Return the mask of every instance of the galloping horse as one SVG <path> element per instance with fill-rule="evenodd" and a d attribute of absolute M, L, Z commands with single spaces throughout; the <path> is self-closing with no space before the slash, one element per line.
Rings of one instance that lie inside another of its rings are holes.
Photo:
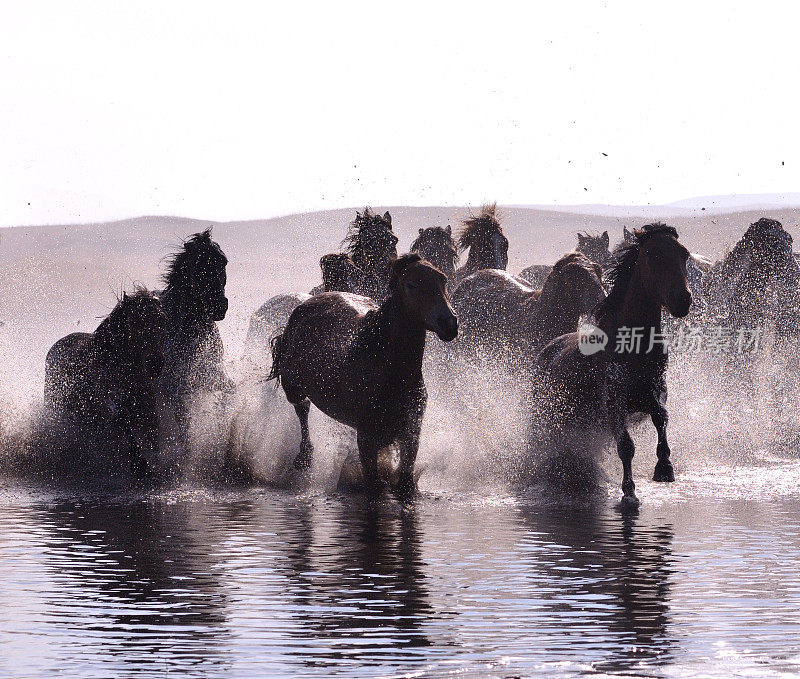
<path fill-rule="evenodd" d="M 560 336 L 544 348 L 538 358 L 546 401 L 552 408 L 549 419 L 556 448 L 563 448 L 563 439 L 571 426 L 581 429 L 599 426 L 612 434 L 623 466 L 623 505 L 637 506 L 631 463 L 634 453 L 634 444 L 628 432 L 628 417 L 639 414 L 649 414 L 658 433 L 657 458 L 654 481 L 673 481 L 674 476 L 666 434 L 667 421 L 665 372 L 667 363 L 667 353 L 661 330 L 662 307 L 676 317 L 684 317 L 689 311 L 692 299 L 687 283 L 686 263 L 690 252 L 679 242 L 676 229 L 657 222 L 636 231 L 634 243 L 620 246 L 616 253 L 616 262 L 607 273 L 611 286 L 609 295 L 594 312 L 596 327 L 590 334 L 583 331 Z M 587 337 L 599 338 L 603 332 L 608 343 L 603 350 L 586 343 Z"/>
<path fill-rule="evenodd" d="M 356 217 L 351 223 L 343 243 L 354 264 L 362 273 L 356 292 L 374 299 L 379 302 L 383 301 L 389 293 L 389 285 L 392 263 L 397 257 L 397 247 L 398 237 L 392 230 L 392 218 L 388 211 L 382 216 L 373 212 L 369 206 L 361 212 L 357 212 Z"/>
<path fill-rule="evenodd" d="M 294 467 L 305 468 L 311 465 L 313 450 L 308 427 L 310 402 L 329 416 L 356 429 L 360 460 L 368 490 L 379 488 L 377 458 L 379 450 L 395 442 L 400 443 L 399 493 L 411 493 L 415 487 L 413 472 L 427 397 L 422 371 L 422 364 L 427 330 L 434 331 L 444 342 L 456 338 L 458 323 L 446 296 L 446 276 L 415 254 L 407 254 L 393 262 L 388 297 L 380 306 L 370 298 L 344 293 L 327 293 L 313 297 L 295 308 L 283 333 L 274 340 L 271 379 L 278 379 L 290 403 L 294 405 L 301 427 L 301 448 Z"/>
<path fill-rule="evenodd" d="M 492 269 L 482 270 L 464 279 L 453 293 L 452 302 L 460 321 L 460 343 L 493 350 L 489 353 L 502 354 L 509 350 L 516 359 L 538 352 L 544 345 L 559 336 L 576 330 L 581 316 L 590 312 L 605 298 L 605 290 L 601 281 L 602 270 L 580 253 L 572 252 L 559 259 L 548 276 L 541 290 L 534 290 L 523 281 L 505 272 Z"/>
<path fill-rule="evenodd" d="M 311 290 L 310 294 L 302 293 L 284 293 L 276 295 L 265 302 L 250 318 L 245 343 L 246 356 L 259 371 L 267 369 L 270 359 L 270 342 L 274 336 L 284 328 L 292 312 L 300 304 L 312 296 L 326 292 L 348 292 L 357 293 L 363 280 L 363 274 L 354 264 L 347 253 L 334 253 L 321 256 L 320 263 L 323 282 Z"/>
<path fill-rule="evenodd" d="M 449 224 L 446 228 L 438 227 L 419 228 L 419 234 L 410 247 L 410 252 L 416 253 L 444 273 L 448 281 L 448 287 L 452 284 L 455 278 L 456 268 L 458 261 L 458 247 L 452 235 L 452 229 Z"/>
<path fill-rule="evenodd" d="M 500 217 L 495 204 L 484 206 L 478 216 L 473 216 L 463 221 L 463 227 L 458 239 L 458 246 L 461 251 L 470 250 L 466 263 L 456 271 L 456 282 L 459 282 L 468 276 L 482 269 L 497 269 L 505 271 L 508 264 L 508 240 L 503 233 L 500 223 Z"/>
<path fill-rule="evenodd" d="M 224 319 L 228 308 L 228 301 L 225 294 L 227 259 L 218 244 L 212 240 L 210 228 L 200 233 L 195 234 L 185 241 L 180 251 L 171 257 L 164 279 L 165 289 L 159 294 L 167 319 L 167 335 L 165 343 L 165 364 L 159 382 L 162 395 L 183 431 L 188 425 L 188 402 L 193 394 L 204 391 L 229 390 L 233 385 L 223 370 L 223 344 L 216 322 Z"/>
<path fill-rule="evenodd" d="M 603 272 L 612 264 L 612 255 L 609 249 L 609 233 L 605 231 L 599 235 L 594 235 L 587 233 L 577 233 L 578 243 L 576 251 L 582 254 L 592 262 L 600 266 Z M 526 281 L 535 289 L 540 289 L 544 284 L 553 267 L 546 264 L 535 264 L 526 268 L 519 273 L 518 277 Z"/>
<path fill-rule="evenodd" d="M 725 323 L 734 329 L 745 326 L 768 325 L 773 326 L 781 336 L 797 331 L 795 306 L 800 278 L 800 267 L 792 251 L 792 237 L 777 220 L 762 218 L 751 225 L 731 252 L 708 273 L 703 282 L 703 291 L 709 303 L 709 314 L 713 308 L 713 320 Z"/>
<path fill-rule="evenodd" d="M 158 437 L 159 421 L 155 381 L 161 372 L 164 363 L 163 346 L 167 320 L 159 300 L 144 288 L 137 288 L 131 296 L 126 293 L 93 333 L 72 333 L 57 341 L 46 354 L 44 401 L 50 412 L 58 418 L 78 425 L 91 436 L 99 436 L 111 430 L 128 435 L 130 442 L 130 464 L 135 475 L 143 475 L 158 452 Z"/>

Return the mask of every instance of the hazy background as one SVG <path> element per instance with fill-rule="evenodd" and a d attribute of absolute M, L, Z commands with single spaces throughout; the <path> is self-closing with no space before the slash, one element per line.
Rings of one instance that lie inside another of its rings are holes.
<path fill-rule="evenodd" d="M 800 167 L 800 137 L 797 133 L 797 10 L 786 3 L 673 2 L 660 5 L 632 2 L 519 3 L 407 2 L 266 3 L 150 2 L 131 3 L 34 1 L 0 6 L 0 225 L 102 221 L 148 214 L 171 214 L 215 220 L 256 219 L 306 211 L 367 204 L 459 206 L 493 199 L 505 204 L 660 204 L 699 195 L 797 192 Z"/>

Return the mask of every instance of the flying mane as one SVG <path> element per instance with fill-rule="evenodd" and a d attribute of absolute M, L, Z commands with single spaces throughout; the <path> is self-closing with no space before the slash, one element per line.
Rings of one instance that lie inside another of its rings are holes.
<path fill-rule="evenodd" d="M 503 233 L 500 223 L 502 216 L 497 209 L 496 203 L 482 206 L 480 215 L 470 217 L 462 222 L 463 226 L 457 242 L 458 246 L 461 250 L 465 250 L 471 246 L 477 235 L 487 232 L 496 232 Z"/>
<path fill-rule="evenodd" d="M 219 246 L 211 238 L 212 229 L 210 228 L 187 239 L 180 250 L 167 258 L 167 270 L 163 277 L 164 287 L 162 294 L 164 298 L 168 299 L 178 291 L 185 288 L 188 284 L 190 279 L 192 262 L 198 250 L 206 249 L 218 256 L 223 262 L 227 264 L 227 259 Z"/>
<path fill-rule="evenodd" d="M 347 234 L 342 244 L 355 263 L 359 265 L 359 258 L 365 245 L 365 237 L 371 232 L 382 231 L 392 232 L 391 220 L 374 212 L 368 205 L 363 211 L 357 212 L 355 219 L 350 223 Z"/>
<path fill-rule="evenodd" d="M 646 225 L 639 230 L 634 231 L 635 236 L 633 241 L 620 244 L 614 251 L 614 263 L 606 272 L 605 276 L 611 289 L 608 295 L 595 309 L 593 315 L 598 326 L 621 309 L 643 244 L 652 237 L 659 234 L 666 234 L 678 239 L 678 234 L 676 229 L 659 222 Z"/>

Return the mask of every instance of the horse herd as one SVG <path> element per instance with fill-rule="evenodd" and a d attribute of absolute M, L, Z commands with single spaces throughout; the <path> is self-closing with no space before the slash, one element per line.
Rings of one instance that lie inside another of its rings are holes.
<path fill-rule="evenodd" d="M 658 222 L 624 232 L 624 241 L 611 252 L 609 235 L 578 234 L 578 246 L 551 266 L 533 265 L 516 276 L 507 273 L 509 242 L 494 204 L 465 219 L 456 237 L 450 226 L 421 229 L 408 254 L 399 255 L 391 215 L 359 210 L 345 238 L 346 251 L 321 257 L 322 284 L 308 293 L 281 294 L 269 300 L 251 316 L 245 348 L 246 359 L 265 378 L 277 380 L 300 423 L 300 447 L 293 466 L 308 469 L 314 456 L 308 421 L 311 403 L 330 417 L 355 429 L 366 490 L 374 492 L 385 485 L 378 468 L 378 452 L 396 443 L 400 455 L 396 491 L 403 498 L 416 492 L 415 464 L 427 398 L 422 368 L 428 330 L 443 341 L 431 348 L 440 360 L 518 371 L 537 398 L 531 414 L 552 450 L 566 452 L 578 431 L 614 441 L 623 467 L 623 505 L 638 505 L 632 471 L 634 445 L 628 428 L 637 418 L 650 417 L 658 435 L 654 481 L 674 480 L 666 429 L 666 341 L 654 352 L 646 339 L 665 336 L 665 324 L 689 323 L 739 328 L 765 325 L 783 340 L 800 332 L 800 272 L 791 237 L 777 220 L 763 218 L 754 223 L 724 259 L 714 264 L 680 244 L 676 229 Z M 236 387 L 223 366 L 223 345 L 216 323 L 226 316 L 226 257 L 208 230 L 191 236 L 169 262 L 162 292 L 139 288 L 125 294 L 93 333 L 73 333 L 56 342 L 46 356 L 45 405 L 49 417 L 68 424 L 84 438 L 99 440 L 112 429 L 127 441 L 127 464 L 135 477 L 152 475 L 163 440 L 163 418 L 175 421 L 178 441 L 185 447 L 197 394 L 231 394 Z M 587 320 L 609 340 L 605 350 L 586 352 L 578 328 Z M 614 351 L 629 328 L 639 328 L 646 342 L 626 352 Z M 465 264 L 458 266 L 462 252 L 469 252 Z"/>

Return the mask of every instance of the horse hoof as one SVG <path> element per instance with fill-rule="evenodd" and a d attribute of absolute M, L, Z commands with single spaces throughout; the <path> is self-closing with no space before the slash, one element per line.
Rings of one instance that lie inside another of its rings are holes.
<path fill-rule="evenodd" d="M 365 483 L 365 490 L 368 495 L 378 495 L 388 488 L 388 484 L 385 480 L 381 479 L 376 479 L 376 480 Z"/>
<path fill-rule="evenodd" d="M 634 495 L 624 495 L 620 502 L 620 508 L 624 510 L 631 510 L 638 509 L 640 505 L 639 499 Z"/>
<path fill-rule="evenodd" d="M 660 460 L 654 469 L 653 481 L 658 482 L 674 482 L 675 478 L 672 464 L 668 461 L 663 464 Z"/>
<path fill-rule="evenodd" d="M 397 496 L 403 499 L 407 499 L 413 497 L 418 491 L 417 485 L 412 475 L 401 477 L 396 486 L 395 491 Z"/>

